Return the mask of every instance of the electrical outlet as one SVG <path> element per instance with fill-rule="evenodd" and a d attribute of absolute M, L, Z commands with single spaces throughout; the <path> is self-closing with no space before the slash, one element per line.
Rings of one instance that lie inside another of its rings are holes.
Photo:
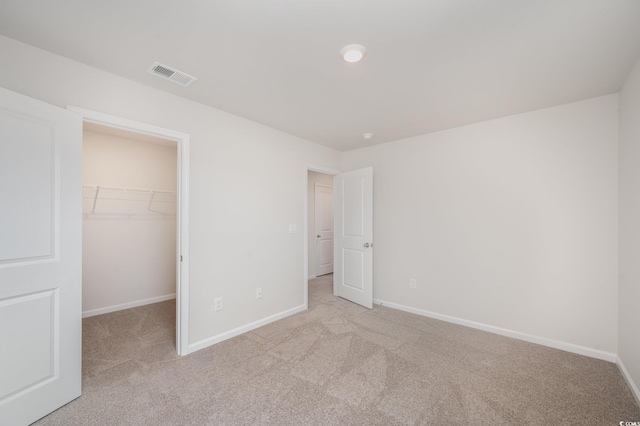
<path fill-rule="evenodd" d="M 262 288 L 258 288 L 256 291 L 256 299 L 262 299 L 263 295 L 263 292 Z"/>
<path fill-rule="evenodd" d="M 415 278 L 411 278 L 409 283 L 410 287 L 410 288 L 415 289 L 417 288 L 417 282 Z"/>
<path fill-rule="evenodd" d="M 219 311 L 223 309 L 223 300 L 220 296 L 220 298 L 216 298 L 214 301 L 214 309 L 215 311 Z"/>

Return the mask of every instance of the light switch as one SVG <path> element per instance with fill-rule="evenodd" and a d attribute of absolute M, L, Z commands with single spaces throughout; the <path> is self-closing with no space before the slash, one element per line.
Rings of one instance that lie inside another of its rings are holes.
<path fill-rule="evenodd" d="M 295 224 L 290 224 L 289 227 L 289 233 L 293 234 L 296 233 L 297 233 L 297 225 Z"/>

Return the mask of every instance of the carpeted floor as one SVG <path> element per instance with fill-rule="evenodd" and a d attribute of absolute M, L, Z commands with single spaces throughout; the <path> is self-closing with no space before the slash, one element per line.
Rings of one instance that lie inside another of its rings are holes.
<path fill-rule="evenodd" d="M 175 355 L 174 329 L 175 303 L 171 301 L 85 319 L 83 326 L 83 396 L 37 422 L 37 426 L 54 425 L 362 425 L 617 425 L 622 421 L 640 421 L 640 410 L 615 364 L 613 364 L 383 307 L 368 310 L 331 295 L 331 275 L 309 281 L 309 310 L 184 357 Z"/>

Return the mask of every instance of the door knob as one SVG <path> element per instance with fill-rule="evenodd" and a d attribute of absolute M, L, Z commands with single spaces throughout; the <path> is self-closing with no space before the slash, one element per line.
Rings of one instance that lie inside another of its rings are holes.
<path fill-rule="evenodd" d="M 321 235 L 317 235 L 317 238 L 321 238 Z"/>
<path fill-rule="evenodd" d="M 371 245 L 368 243 L 364 243 L 364 247 L 367 248 Z"/>

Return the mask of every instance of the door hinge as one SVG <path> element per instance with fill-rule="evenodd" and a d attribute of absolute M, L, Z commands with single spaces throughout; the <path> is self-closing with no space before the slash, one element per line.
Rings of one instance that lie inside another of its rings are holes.
<path fill-rule="evenodd" d="M 183 260 L 183 256 L 181 254 L 180 256 L 180 262 L 184 261 Z"/>

